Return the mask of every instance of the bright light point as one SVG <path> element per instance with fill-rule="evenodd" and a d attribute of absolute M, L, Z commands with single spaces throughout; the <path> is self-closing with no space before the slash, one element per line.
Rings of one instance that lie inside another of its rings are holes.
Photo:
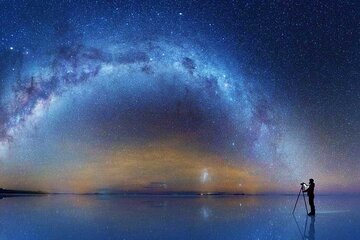
<path fill-rule="evenodd" d="M 15 48 L 11 47 L 8 49 L 12 50 Z"/>
<path fill-rule="evenodd" d="M 181 12 L 178 14 L 181 16 L 184 14 Z"/>
<path fill-rule="evenodd" d="M 207 168 L 203 169 L 201 173 L 200 180 L 203 184 L 207 182 L 208 182 L 209 178 L 209 174 L 207 169 L 205 169 Z"/>

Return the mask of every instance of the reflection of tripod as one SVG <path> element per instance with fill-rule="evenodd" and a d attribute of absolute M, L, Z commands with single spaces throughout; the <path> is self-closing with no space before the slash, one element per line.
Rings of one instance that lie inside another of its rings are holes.
<path fill-rule="evenodd" d="M 292 212 L 293 215 L 295 210 L 295 209 L 297 205 L 299 197 L 300 197 L 301 191 L 302 193 L 304 201 L 307 214 L 308 214 L 308 210 L 307 205 L 305 198 L 305 195 L 303 191 L 304 186 L 302 184 L 300 190 L 300 191 L 299 191 L 296 202 L 294 208 Z"/>
<path fill-rule="evenodd" d="M 294 214 L 293 217 L 293 218 L 297 226 L 300 235 L 302 240 L 306 240 L 306 239 L 310 240 L 314 240 L 315 238 L 315 216 L 311 216 L 310 218 L 311 220 L 309 227 L 309 231 L 307 231 L 308 222 L 308 218 L 309 218 L 307 215 L 306 218 L 305 225 L 303 233 L 301 232 L 299 224 Z M 307 232 L 307 236 L 306 234 Z"/>

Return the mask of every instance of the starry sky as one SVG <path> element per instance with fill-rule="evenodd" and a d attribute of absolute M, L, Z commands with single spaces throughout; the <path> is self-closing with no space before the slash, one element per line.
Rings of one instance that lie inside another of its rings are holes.
<path fill-rule="evenodd" d="M 355 1 L 210 1 L 29 1 L 7 0 L 0 3 L 0 183 L 2 187 L 78 193 L 132 191 L 158 192 L 167 191 L 210 191 L 260 193 L 278 193 L 297 192 L 301 182 L 314 178 L 319 192 L 360 192 L 360 4 Z"/>

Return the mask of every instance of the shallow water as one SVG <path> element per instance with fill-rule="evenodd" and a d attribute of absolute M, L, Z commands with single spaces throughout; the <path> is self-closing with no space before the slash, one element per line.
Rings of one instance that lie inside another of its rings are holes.
<path fill-rule="evenodd" d="M 315 218 L 306 217 L 304 201 L 300 199 L 294 217 L 291 213 L 297 196 L 249 196 L 195 198 L 189 197 L 176 198 L 172 197 L 132 197 L 110 196 L 83 196 L 59 195 L 56 196 L 4 198 L 0 200 L 0 239 L 52 239 L 100 239 L 172 239 L 288 239 L 360 239 L 360 197 L 351 197 L 317 196 L 315 200 L 317 214 Z"/>

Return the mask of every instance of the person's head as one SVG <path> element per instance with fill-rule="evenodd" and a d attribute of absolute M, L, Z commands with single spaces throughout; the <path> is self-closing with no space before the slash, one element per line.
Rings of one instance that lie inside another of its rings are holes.
<path fill-rule="evenodd" d="M 314 179 L 310 178 L 312 179 L 309 179 L 309 183 L 314 183 Z"/>

